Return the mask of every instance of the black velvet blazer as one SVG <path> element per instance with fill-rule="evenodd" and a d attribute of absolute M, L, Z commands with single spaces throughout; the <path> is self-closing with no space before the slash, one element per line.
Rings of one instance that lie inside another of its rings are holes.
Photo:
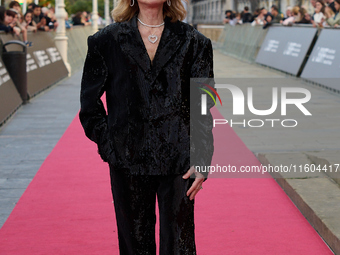
<path fill-rule="evenodd" d="M 79 116 L 87 137 L 98 144 L 98 151 L 102 159 L 110 164 L 115 168 L 123 168 L 133 174 L 167 175 L 185 173 L 191 165 L 210 166 L 213 152 L 212 117 L 209 110 L 213 103 L 208 100 L 208 114 L 204 116 L 200 114 L 199 95 L 196 102 L 190 102 L 190 78 L 195 77 L 213 78 L 213 54 L 211 41 L 189 25 L 182 22 L 170 22 L 169 18 L 165 18 L 165 24 L 155 57 L 151 62 L 137 27 L 137 20 L 135 15 L 130 21 L 111 24 L 88 38 L 88 51 L 84 67 L 81 88 L 81 108 Z M 101 97 L 106 91 L 107 112 L 105 111 Z M 195 116 L 191 116 L 190 126 L 190 107 L 191 103 L 195 104 Z M 190 134 L 196 137 L 196 144 L 190 144 Z M 196 86 L 195 91 L 200 91 Z"/>

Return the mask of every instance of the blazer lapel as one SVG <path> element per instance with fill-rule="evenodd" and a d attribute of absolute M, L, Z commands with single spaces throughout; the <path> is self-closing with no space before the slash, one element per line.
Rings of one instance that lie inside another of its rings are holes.
<path fill-rule="evenodd" d="M 136 15 L 129 21 L 123 23 L 118 37 L 120 46 L 123 52 L 128 55 L 135 60 L 135 61 L 141 68 L 146 74 L 150 71 L 151 65 L 150 60 L 142 39 L 138 30 Z"/>
<path fill-rule="evenodd" d="M 177 51 L 180 47 L 186 40 L 182 26 L 180 22 L 171 23 L 169 17 L 165 17 L 165 25 L 155 56 L 153 60 L 152 67 L 152 82 L 154 82 L 157 77 L 162 69 L 173 56 Z"/>
<path fill-rule="evenodd" d="M 184 32 L 180 22 L 171 23 L 169 17 L 165 17 L 165 25 L 155 56 L 153 60 L 152 66 L 147 52 L 143 41 L 138 30 L 137 21 L 137 17 L 136 15 L 129 21 L 123 23 L 118 37 L 119 39 L 120 46 L 123 52 L 131 57 L 141 68 L 148 75 L 148 78 L 151 73 L 151 83 L 153 83 L 166 63 L 170 60 L 180 47 L 186 40 L 185 36 L 183 36 Z"/>

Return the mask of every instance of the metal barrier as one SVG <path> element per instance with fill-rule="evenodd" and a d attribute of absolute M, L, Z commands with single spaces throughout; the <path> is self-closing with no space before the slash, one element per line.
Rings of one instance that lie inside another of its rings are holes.
<path fill-rule="evenodd" d="M 10 34 L 0 33 L 1 49 L 4 44 L 7 51 L 16 51 L 21 53 L 21 56 L 24 60 L 23 64 L 20 68 L 25 72 L 25 75 L 20 75 L 18 68 L 18 59 L 11 59 L 12 52 L 3 53 L 0 64 L 1 75 L 0 88 L 0 126 L 27 98 L 27 93 L 30 98 L 49 87 L 68 75 L 68 72 L 55 45 L 50 33 L 46 32 L 40 32 L 36 33 L 28 33 L 28 40 L 33 42 L 33 47 L 27 48 L 27 52 L 23 52 L 23 48 L 22 44 L 8 44 L 6 43 L 18 38 Z M 19 85 L 18 90 L 14 86 L 12 78 L 17 84 L 17 85 L 27 80 L 27 90 L 20 85 Z M 6 70 L 3 60 L 6 62 L 6 66 L 10 67 L 10 72 Z M 22 94 L 23 100 L 21 99 L 18 91 Z M 11 66 L 15 67 L 11 70 Z"/>
<path fill-rule="evenodd" d="M 256 58 L 256 62 L 294 75 L 299 76 L 309 53 L 313 46 L 316 38 L 317 29 L 312 27 L 299 27 L 273 26 L 268 28 L 268 32 L 263 42 L 260 50 Z"/>
<path fill-rule="evenodd" d="M 256 62 L 291 74 L 304 79 L 340 93 L 340 74 L 339 70 L 340 62 L 340 47 L 338 43 L 340 40 L 340 28 L 315 28 L 311 25 L 302 24 L 298 24 L 290 26 L 283 26 L 279 24 L 275 24 L 264 30 L 261 26 L 253 26 L 246 24 L 233 26 L 226 24 L 217 42 L 217 48 L 222 52 L 233 57 L 250 62 Z M 261 47 L 262 47 L 260 54 L 258 54 Z"/>
<path fill-rule="evenodd" d="M 251 26 L 251 24 L 246 24 L 233 26 L 228 24 L 226 24 L 217 42 L 217 47 L 221 52 L 236 58 L 249 62 L 254 62 L 256 58 L 257 54 L 266 35 L 267 31 L 260 26 Z"/>
<path fill-rule="evenodd" d="M 340 29 L 323 29 L 319 35 L 317 40 L 306 64 L 300 77 L 326 87 L 333 90 L 340 92 L 340 47 L 339 43 L 340 39 Z"/>
<path fill-rule="evenodd" d="M 62 59 L 54 43 L 55 32 L 38 32 L 36 33 L 28 33 L 28 40 L 33 42 L 33 47 L 27 48 L 27 53 L 24 54 L 26 59 L 24 68 L 27 76 L 27 90 L 29 97 L 32 97 L 68 75 L 68 72 Z M 23 102 L 3 62 L 2 58 L 0 58 L 0 126 L 10 117 Z M 93 33 L 92 27 L 75 27 L 67 31 L 66 34 L 68 37 L 68 60 L 71 65 L 73 73 L 82 68 L 87 52 L 87 37 Z M 6 42 L 12 41 L 17 38 L 11 34 L 7 34 L 0 32 L 0 53 L 2 53 L 2 45 L 6 43 L 6 48 L 10 51 L 22 51 L 22 47 L 14 44 L 7 45 Z M 16 74 L 13 79 L 20 79 L 25 78 Z M 5 63 L 11 65 L 10 59 Z M 23 99 L 28 98 L 22 93 Z M 17 68 L 13 69 L 15 74 Z"/>
<path fill-rule="evenodd" d="M 1 58 L 0 59 L 0 126 L 17 110 L 20 106 L 22 104 L 22 100 L 14 84 L 9 75 Z M 2 50 L 2 46 L 1 44 L 1 48 Z"/>
<path fill-rule="evenodd" d="M 87 52 L 87 40 L 88 36 L 93 34 L 92 27 L 90 26 L 85 26 L 87 27 L 81 26 L 77 26 L 66 31 L 66 34 L 68 38 L 68 60 L 71 66 L 72 72 L 73 73 L 83 68 L 84 63 Z"/>
<path fill-rule="evenodd" d="M 54 43 L 52 36 L 49 32 L 39 32 L 35 33 L 28 33 L 28 40 L 32 42 L 34 46 L 27 48 L 27 60 L 26 64 L 27 76 L 27 88 L 29 96 L 32 97 L 55 83 L 68 75 L 68 71 Z M 3 43 L 13 40 L 13 35 L 9 34 L 0 34 L 0 37 Z M 13 45 L 8 45 L 6 48 L 10 50 L 17 50 L 19 46 Z M 19 50 L 22 50 L 21 46 Z"/>
<path fill-rule="evenodd" d="M 71 72 L 72 74 L 79 70 L 83 68 L 83 67 L 87 52 L 87 37 L 93 34 L 93 30 L 91 26 L 75 26 L 71 29 L 67 29 L 66 31 L 66 35 L 68 38 L 68 51 L 67 53 L 68 61 L 71 66 Z M 50 32 L 50 33 L 53 37 L 55 36 L 55 32 Z"/>
<path fill-rule="evenodd" d="M 225 25 L 200 25 L 196 26 L 199 27 L 196 29 L 207 37 L 211 39 L 211 40 L 217 42 L 220 37 L 222 30 L 223 32 L 224 26 Z"/>

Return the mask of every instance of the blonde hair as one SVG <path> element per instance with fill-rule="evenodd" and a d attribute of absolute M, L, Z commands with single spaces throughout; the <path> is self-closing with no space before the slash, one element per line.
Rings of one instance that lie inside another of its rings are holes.
<path fill-rule="evenodd" d="M 294 6 L 291 11 L 293 15 L 298 15 L 300 8 L 299 6 Z"/>
<path fill-rule="evenodd" d="M 139 12 L 138 0 L 134 0 L 134 5 L 130 7 L 130 1 L 132 0 L 119 0 L 117 7 L 115 7 L 111 13 L 112 16 L 115 22 L 121 22 L 130 20 L 133 16 Z M 164 18 L 167 16 L 171 18 L 171 22 L 175 22 L 179 20 L 183 20 L 186 16 L 186 11 L 181 1 L 182 0 L 171 0 L 171 6 L 168 6 L 166 2 L 164 2 L 163 7 L 163 12 Z"/>

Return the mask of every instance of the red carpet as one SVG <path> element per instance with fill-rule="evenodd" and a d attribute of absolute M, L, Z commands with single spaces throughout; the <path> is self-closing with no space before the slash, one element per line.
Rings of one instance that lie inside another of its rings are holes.
<path fill-rule="evenodd" d="M 77 254 L 119 254 L 114 212 L 110 190 L 108 166 L 100 161 L 95 145 L 86 138 L 76 117 L 36 175 L 0 231 L 0 255 Z M 197 195 L 195 211 L 197 248 L 199 255 L 253 254 L 285 254 L 308 255 L 333 254 L 315 231 L 274 180 L 270 178 L 212 178 L 204 183 L 204 189 Z M 260 165 L 257 160 L 229 126 L 222 125 L 214 129 L 216 145 L 213 165 Z M 214 118 L 223 118 L 214 107 Z"/>

